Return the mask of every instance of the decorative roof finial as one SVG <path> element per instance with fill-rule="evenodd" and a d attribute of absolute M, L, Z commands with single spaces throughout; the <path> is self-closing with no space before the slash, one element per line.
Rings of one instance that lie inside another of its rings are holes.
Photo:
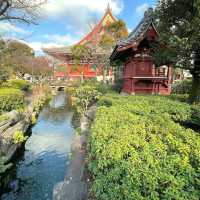
<path fill-rule="evenodd" d="M 146 18 L 152 18 L 153 16 L 153 8 L 150 7 L 150 9 L 149 7 L 147 11 L 145 11 L 144 16 Z"/>
<path fill-rule="evenodd" d="M 108 2 L 107 9 L 107 11 L 110 11 L 111 10 L 110 3 L 111 2 Z"/>

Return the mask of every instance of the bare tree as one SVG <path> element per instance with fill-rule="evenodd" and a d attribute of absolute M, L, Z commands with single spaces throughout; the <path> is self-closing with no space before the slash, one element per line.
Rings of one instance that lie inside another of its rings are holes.
<path fill-rule="evenodd" d="M 11 21 L 16 21 L 23 22 L 29 24 L 37 24 L 37 21 L 39 16 L 39 12 L 42 7 L 47 1 L 48 0 L 0 0 L 0 21 L 6 20 Z"/>

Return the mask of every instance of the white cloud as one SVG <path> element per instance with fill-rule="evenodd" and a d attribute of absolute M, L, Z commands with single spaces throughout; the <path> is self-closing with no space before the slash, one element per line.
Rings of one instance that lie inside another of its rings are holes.
<path fill-rule="evenodd" d="M 109 3 L 112 10 L 114 14 L 115 15 L 119 14 L 123 9 L 123 0 L 49 0 L 49 4 L 48 2 L 44 7 L 44 11 L 42 12 L 46 14 L 45 15 L 44 17 L 49 19 L 58 20 L 62 22 L 65 28 L 69 28 L 70 26 L 70 31 L 72 31 L 76 34 L 80 35 L 89 31 L 90 30 L 89 25 L 90 23 L 95 21 L 95 22 L 102 16 L 106 9 L 108 4 Z"/>
<path fill-rule="evenodd" d="M 70 34 L 63 35 L 55 34 L 53 35 L 45 35 L 40 38 L 42 38 L 41 41 L 37 41 L 27 42 L 27 43 L 36 53 L 37 54 L 42 54 L 42 48 L 62 47 L 64 46 L 71 45 L 77 42 L 78 41 L 77 38 L 72 37 Z"/>
<path fill-rule="evenodd" d="M 89 10 L 87 11 L 94 12 L 103 13 L 105 10 L 109 2 L 110 6 L 115 14 L 119 14 L 122 10 L 123 8 L 123 4 L 122 0 L 50 0 L 45 6 L 45 10 L 47 11 L 48 15 L 52 15 L 56 16 L 64 14 L 62 13 L 68 14 L 66 13 L 74 9 L 74 15 L 78 15 L 80 18 L 79 12 L 84 9 L 85 10 Z"/>
<path fill-rule="evenodd" d="M 128 33 L 131 33 L 132 31 L 132 29 L 130 28 L 128 28 Z"/>
<path fill-rule="evenodd" d="M 45 47 L 59 47 L 73 44 L 79 41 L 81 37 L 91 30 L 90 24 L 98 21 L 105 11 L 107 7 L 108 3 L 109 3 L 112 10 L 115 15 L 119 14 L 123 9 L 124 5 L 123 4 L 123 0 L 49 0 L 48 2 L 41 11 L 41 15 L 42 13 L 46 19 L 52 22 L 59 23 L 63 24 L 63 29 L 66 30 L 67 34 L 60 35 L 59 33 L 53 34 L 41 35 L 34 39 L 29 38 L 29 42 L 26 43 L 31 46 L 36 52 L 41 52 L 41 49 Z M 4 25 L 0 24 L 0 33 L 5 32 L 8 37 L 19 38 L 22 34 L 22 37 L 27 35 L 31 33 L 21 28 L 8 23 L 4 23 Z M 16 34 L 9 35 L 12 32 Z M 54 29 L 53 24 L 51 29 Z"/>
<path fill-rule="evenodd" d="M 146 3 L 140 5 L 136 8 L 136 12 L 141 15 L 143 15 L 143 14 L 149 7 L 150 6 Z"/>
<path fill-rule="evenodd" d="M 42 48 L 56 47 L 60 47 L 63 45 L 59 45 L 56 43 L 51 42 L 47 43 L 45 43 L 38 41 L 34 41 L 36 42 L 27 42 L 27 43 L 33 50 L 37 52 L 41 52 L 42 50 Z"/>
<path fill-rule="evenodd" d="M 41 55 L 45 53 L 43 51 L 42 48 L 48 48 L 57 47 L 61 47 L 64 45 L 59 45 L 59 44 L 52 42 L 47 43 L 49 42 L 47 42 L 35 41 L 33 42 L 26 42 L 27 46 L 28 45 L 35 51 L 36 55 Z"/>
<path fill-rule="evenodd" d="M 8 22 L 0 22 L 0 34 L 14 33 L 15 34 L 26 34 L 29 32 Z"/>
<path fill-rule="evenodd" d="M 45 35 L 43 36 L 45 40 L 46 39 L 48 41 L 54 41 L 56 44 L 61 45 L 61 44 L 66 45 L 70 45 L 74 43 L 78 42 L 78 39 L 74 37 L 73 37 L 69 34 L 63 35 L 55 34 L 53 35 Z"/>

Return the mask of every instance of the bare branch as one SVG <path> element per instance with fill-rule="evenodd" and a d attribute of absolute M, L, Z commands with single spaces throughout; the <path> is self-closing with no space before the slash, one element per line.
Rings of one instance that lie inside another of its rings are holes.
<path fill-rule="evenodd" d="M 2 15 L 7 11 L 10 6 L 11 6 L 9 1 L 7 0 L 0 0 L 0 17 Z"/>
<path fill-rule="evenodd" d="M 37 21 L 39 17 L 39 11 L 42 7 L 47 1 L 48 0 L 0 0 L 0 21 L 6 20 L 11 21 L 17 21 L 29 24 L 37 24 Z"/>

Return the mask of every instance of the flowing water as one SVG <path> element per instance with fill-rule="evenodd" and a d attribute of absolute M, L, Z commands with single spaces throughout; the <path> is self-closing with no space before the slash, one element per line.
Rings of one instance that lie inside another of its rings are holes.
<path fill-rule="evenodd" d="M 25 151 L 23 155 L 19 160 L 16 165 L 15 180 L 11 184 L 12 190 L 8 193 L 3 195 L 2 200 L 52 200 L 53 187 L 57 183 L 63 180 L 67 170 L 69 164 L 70 154 L 70 150 L 72 142 L 74 135 L 74 130 L 72 124 L 72 117 L 73 113 L 71 112 L 67 103 L 67 99 L 64 92 L 59 92 L 53 99 L 49 104 L 44 107 L 39 116 L 38 120 L 36 124 L 32 129 L 32 135 L 28 140 L 25 146 Z"/>

